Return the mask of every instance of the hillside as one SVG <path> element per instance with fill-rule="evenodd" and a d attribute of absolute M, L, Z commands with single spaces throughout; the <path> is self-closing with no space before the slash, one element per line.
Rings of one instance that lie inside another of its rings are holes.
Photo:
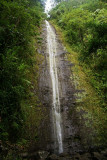
<path fill-rule="evenodd" d="M 107 48 L 106 44 L 107 40 L 107 5 L 106 0 L 23 0 L 1 0 L 0 3 L 0 159 L 5 160 L 37 160 L 87 160 L 105 160 L 107 155 L 107 103 L 107 64 Z"/>

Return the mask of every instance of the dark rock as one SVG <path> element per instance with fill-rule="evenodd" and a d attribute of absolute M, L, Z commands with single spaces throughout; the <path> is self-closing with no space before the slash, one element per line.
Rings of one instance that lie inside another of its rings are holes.
<path fill-rule="evenodd" d="M 60 157 L 60 160 L 74 160 L 70 158 L 72 157 Z"/>
<path fill-rule="evenodd" d="M 20 156 L 23 158 L 27 158 L 28 157 L 28 153 L 26 151 L 25 153 L 21 153 Z"/>
<path fill-rule="evenodd" d="M 95 152 L 94 151 L 92 160 L 105 160 L 103 156 L 101 156 L 103 155 L 97 152 Z"/>
<path fill-rule="evenodd" d="M 45 151 L 40 151 L 38 152 L 41 159 L 41 160 L 45 159 L 49 156 L 49 152 Z"/>
<path fill-rule="evenodd" d="M 3 150 L 3 147 L 1 141 L 0 142 L 0 152 L 4 151 Z"/>
<path fill-rule="evenodd" d="M 80 135 L 75 135 L 74 137 L 74 141 L 78 140 L 82 140 L 81 139 Z"/>
<path fill-rule="evenodd" d="M 80 90 L 76 89 L 75 85 L 79 86 L 77 85 L 79 84 L 74 84 L 75 78 L 73 75 L 73 71 L 71 71 L 71 69 L 75 64 L 70 63 L 65 60 L 65 55 L 64 55 L 66 52 L 63 48 L 61 43 L 57 36 L 56 38 L 57 48 L 56 47 L 57 52 L 56 61 L 56 66 L 58 71 L 59 89 L 61 93 L 60 92 L 61 111 L 61 115 L 63 118 L 62 125 L 63 125 L 62 129 L 64 148 L 65 148 L 65 152 L 69 152 L 72 154 L 76 153 L 74 152 L 79 152 L 79 153 L 74 156 L 74 160 L 86 160 L 94 158 L 99 158 L 96 155 L 91 158 L 89 153 L 80 155 L 80 149 L 81 150 L 85 152 L 85 147 L 86 149 L 88 144 L 88 149 L 90 146 L 91 148 L 91 139 L 92 139 L 91 135 L 93 135 L 93 131 L 90 130 L 90 135 L 89 132 L 85 126 L 86 119 L 83 119 L 85 113 L 82 109 L 78 112 L 76 107 L 77 107 L 81 106 L 83 102 L 79 102 L 76 100 L 84 92 L 84 90 Z M 53 121 L 51 117 L 52 117 L 51 113 L 52 103 L 52 87 L 49 69 L 49 56 L 47 52 L 47 30 L 45 25 L 44 23 L 42 36 L 43 40 L 43 43 L 40 49 L 38 49 L 38 52 L 44 54 L 44 61 L 41 66 L 40 70 L 39 85 L 40 98 L 43 104 L 43 109 L 45 105 L 46 111 L 47 113 L 44 112 L 43 121 L 44 122 L 39 132 L 40 132 L 38 139 L 40 140 L 40 144 L 38 140 L 38 142 L 37 146 L 41 145 L 40 146 L 39 148 L 48 150 L 50 147 L 53 151 L 54 150 L 54 146 L 52 142 L 54 139 L 51 134 L 53 131 L 51 126 L 53 125 L 52 122 Z M 56 160 L 54 159 L 67 160 L 69 156 L 64 156 L 48 155 L 49 156 L 44 159 Z M 98 152 L 98 149 L 95 150 L 94 151 L 92 147 L 91 153 L 94 152 Z M 72 79 L 70 78 L 71 76 L 72 74 Z M 78 95 L 78 96 L 76 99 L 76 95 Z M 46 115 L 51 115 L 49 116 L 44 116 Z M 90 143 L 87 144 L 87 142 L 90 142 Z M 92 128 L 93 129 L 91 126 L 90 129 Z M 106 155 L 106 153 L 103 154 Z"/>
<path fill-rule="evenodd" d="M 54 154 L 53 154 L 49 156 L 46 160 L 60 160 L 58 156 Z"/>
<path fill-rule="evenodd" d="M 5 147 L 3 147 L 2 150 L 3 155 L 5 155 L 5 157 L 8 153 L 9 149 Z"/>
<path fill-rule="evenodd" d="M 69 126 L 66 126 L 66 128 L 69 128 Z"/>
<path fill-rule="evenodd" d="M 38 152 L 31 153 L 25 152 L 26 153 L 21 153 L 20 156 L 25 159 L 26 158 L 31 158 L 33 160 L 33 159 L 37 159 L 37 160 L 41 159 L 41 158 Z"/>
<path fill-rule="evenodd" d="M 81 154 L 81 159 L 84 160 L 91 160 L 92 158 L 90 157 L 92 157 L 90 153 L 86 153 L 82 155 Z"/>
<path fill-rule="evenodd" d="M 101 150 L 101 154 L 106 157 L 107 157 L 107 149 L 106 149 L 102 151 Z"/>
<path fill-rule="evenodd" d="M 81 156 L 79 155 L 81 154 L 76 154 L 73 158 L 73 160 L 83 160 Z"/>
<path fill-rule="evenodd" d="M 66 157 L 70 155 L 67 153 L 62 153 L 58 156 L 62 157 Z"/>

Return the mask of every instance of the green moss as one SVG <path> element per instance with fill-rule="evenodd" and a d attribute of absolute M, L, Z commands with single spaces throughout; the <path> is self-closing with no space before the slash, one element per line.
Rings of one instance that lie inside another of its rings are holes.
<path fill-rule="evenodd" d="M 65 36 L 61 30 L 55 23 L 56 22 L 52 21 L 51 22 L 54 26 L 56 29 L 60 39 L 64 45 L 66 49 L 67 53 L 65 56 L 65 60 L 69 61 L 75 65 L 71 68 L 71 73 L 70 80 L 74 82 L 75 88 L 76 90 L 80 90 L 81 92 L 75 94 L 77 98 L 76 102 L 76 109 L 79 114 L 81 110 L 84 111 L 83 118 L 85 121 L 85 126 L 91 128 L 96 136 L 92 138 L 94 142 L 95 145 L 102 145 L 106 144 L 106 137 L 107 125 L 106 127 L 107 122 L 107 118 L 106 114 L 101 106 L 101 100 L 97 93 L 96 92 L 95 88 L 91 85 L 90 80 L 93 77 L 88 77 L 83 67 L 79 64 L 78 57 L 78 53 L 74 52 L 71 47 L 66 41 Z M 87 71 L 88 73 L 88 68 Z"/>

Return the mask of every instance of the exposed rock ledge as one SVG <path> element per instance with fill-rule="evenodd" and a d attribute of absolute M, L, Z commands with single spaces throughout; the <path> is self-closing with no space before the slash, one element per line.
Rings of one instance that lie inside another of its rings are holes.
<path fill-rule="evenodd" d="M 107 158 L 107 149 L 103 150 L 101 150 L 94 152 L 95 151 L 91 152 L 81 153 L 77 153 L 74 155 L 70 155 L 67 153 L 63 153 L 59 155 L 48 153 L 50 152 L 44 151 L 40 151 L 32 153 L 22 153 L 21 156 L 23 159 L 34 160 L 106 160 Z"/>

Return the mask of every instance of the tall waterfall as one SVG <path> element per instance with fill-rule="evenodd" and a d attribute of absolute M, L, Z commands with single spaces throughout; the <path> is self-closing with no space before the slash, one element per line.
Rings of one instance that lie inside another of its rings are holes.
<path fill-rule="evenodd" d="M 56 40 L 56 36 L 51 26 L 48 21 L 46 21 L 47 31 L 47 47 L 49 55 L 50 70 L 50 74 L 52 83 L 52 102 L 53 100 L 52 111 L 53 126 L 54 132 L 54 147 L 56 150 L 58 146 L 59 153 L 62 153 L 63 151 L 62 133 L 61 122 L 60 105 L 59 92 L 58 75 L 58 74 L 56 62 L 56 57 L 57 53 L 56 51 L 57 45 Z"/>

